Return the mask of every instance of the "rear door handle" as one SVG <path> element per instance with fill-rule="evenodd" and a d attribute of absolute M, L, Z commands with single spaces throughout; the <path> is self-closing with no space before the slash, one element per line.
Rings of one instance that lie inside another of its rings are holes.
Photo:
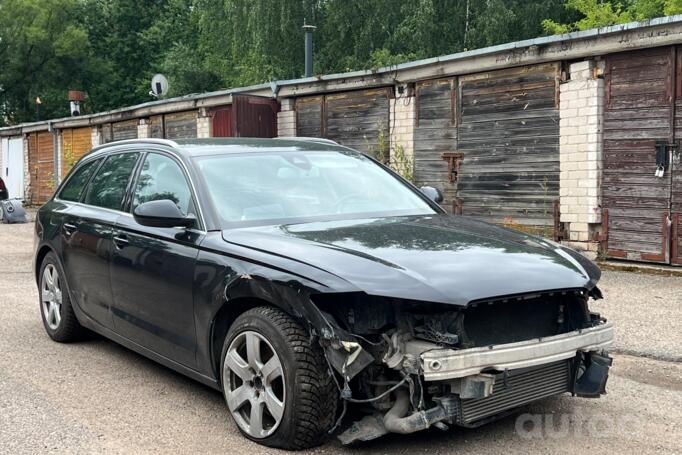
<path fill-rule="evenodd" d="M 72 235 L 77 229 L 77 226 L 73 224 L 69 223 L 64 223 L 63 225 L 63 229 L 66 236 L 68 237 Z"/>
<path fill-rule="evenodd" d="M 122 249 L 129 244 L 129 240 L 125 234 L 119 234 L 113 237 L 114 246 L 115 245 L 118 250 Z"/>

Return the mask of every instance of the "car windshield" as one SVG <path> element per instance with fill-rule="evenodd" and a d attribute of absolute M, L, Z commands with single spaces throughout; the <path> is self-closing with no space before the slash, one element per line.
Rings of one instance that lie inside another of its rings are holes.
<path fill-rule="evenodd" d="M 197 166 L 204 180 L 215 208 L 227 227 L 237 224 L 279 224 L 329 218 L 333 219 L 362 216 L 390 216 L 431 214 L 436 213 L 422 198 L 380 166 L 361 153 L 334 151 L 287 151 L 283 152 L 258 152 L 205 156 L 196 158 Z"/>

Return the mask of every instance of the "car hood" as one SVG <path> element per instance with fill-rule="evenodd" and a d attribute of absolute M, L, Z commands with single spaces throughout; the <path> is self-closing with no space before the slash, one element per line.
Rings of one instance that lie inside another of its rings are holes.
<path fill-rule="evenodd" d="M 223 230 L 224 241 L 293 260 L 323 270 L 347 281 L 359 290 L 371 295 L 462 305 L 481 299 L 540 291 L 576 288 L 593 289 L 600 276 L 599 268 L 580 254 L 549 241 L 461 216 L 430 215 L 420 216 L 328 221 Z"/>

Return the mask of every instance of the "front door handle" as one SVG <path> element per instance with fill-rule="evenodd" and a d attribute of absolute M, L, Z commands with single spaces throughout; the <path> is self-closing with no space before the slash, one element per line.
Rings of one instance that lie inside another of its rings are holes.
<path fill-rule="evenodd" d="M 124 248 L 129 244 L 129 240 L 125 234 L 119 234 L 115 236 L 114 235 L 113 240 L 114 244 L 116 248 L 120 250 Z"/>

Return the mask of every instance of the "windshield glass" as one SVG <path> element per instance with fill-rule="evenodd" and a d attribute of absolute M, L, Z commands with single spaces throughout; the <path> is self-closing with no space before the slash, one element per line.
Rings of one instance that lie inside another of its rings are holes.
<path fill-rule="evenodd" d="M 255 152 L 240 154 L 219 155 L 196 158 L 197 167 L 204 179 L 213 204 L 226 225 L 261 224 L 308 221 L 329 217 L 338 218 L 360 216 L 388 216 L 433 214 L 434 210 L 422 199 L 405 185 L 381 167 L 360 153 L 331 151 L 318 152 L 310 151 L 291 152 Z"/>

